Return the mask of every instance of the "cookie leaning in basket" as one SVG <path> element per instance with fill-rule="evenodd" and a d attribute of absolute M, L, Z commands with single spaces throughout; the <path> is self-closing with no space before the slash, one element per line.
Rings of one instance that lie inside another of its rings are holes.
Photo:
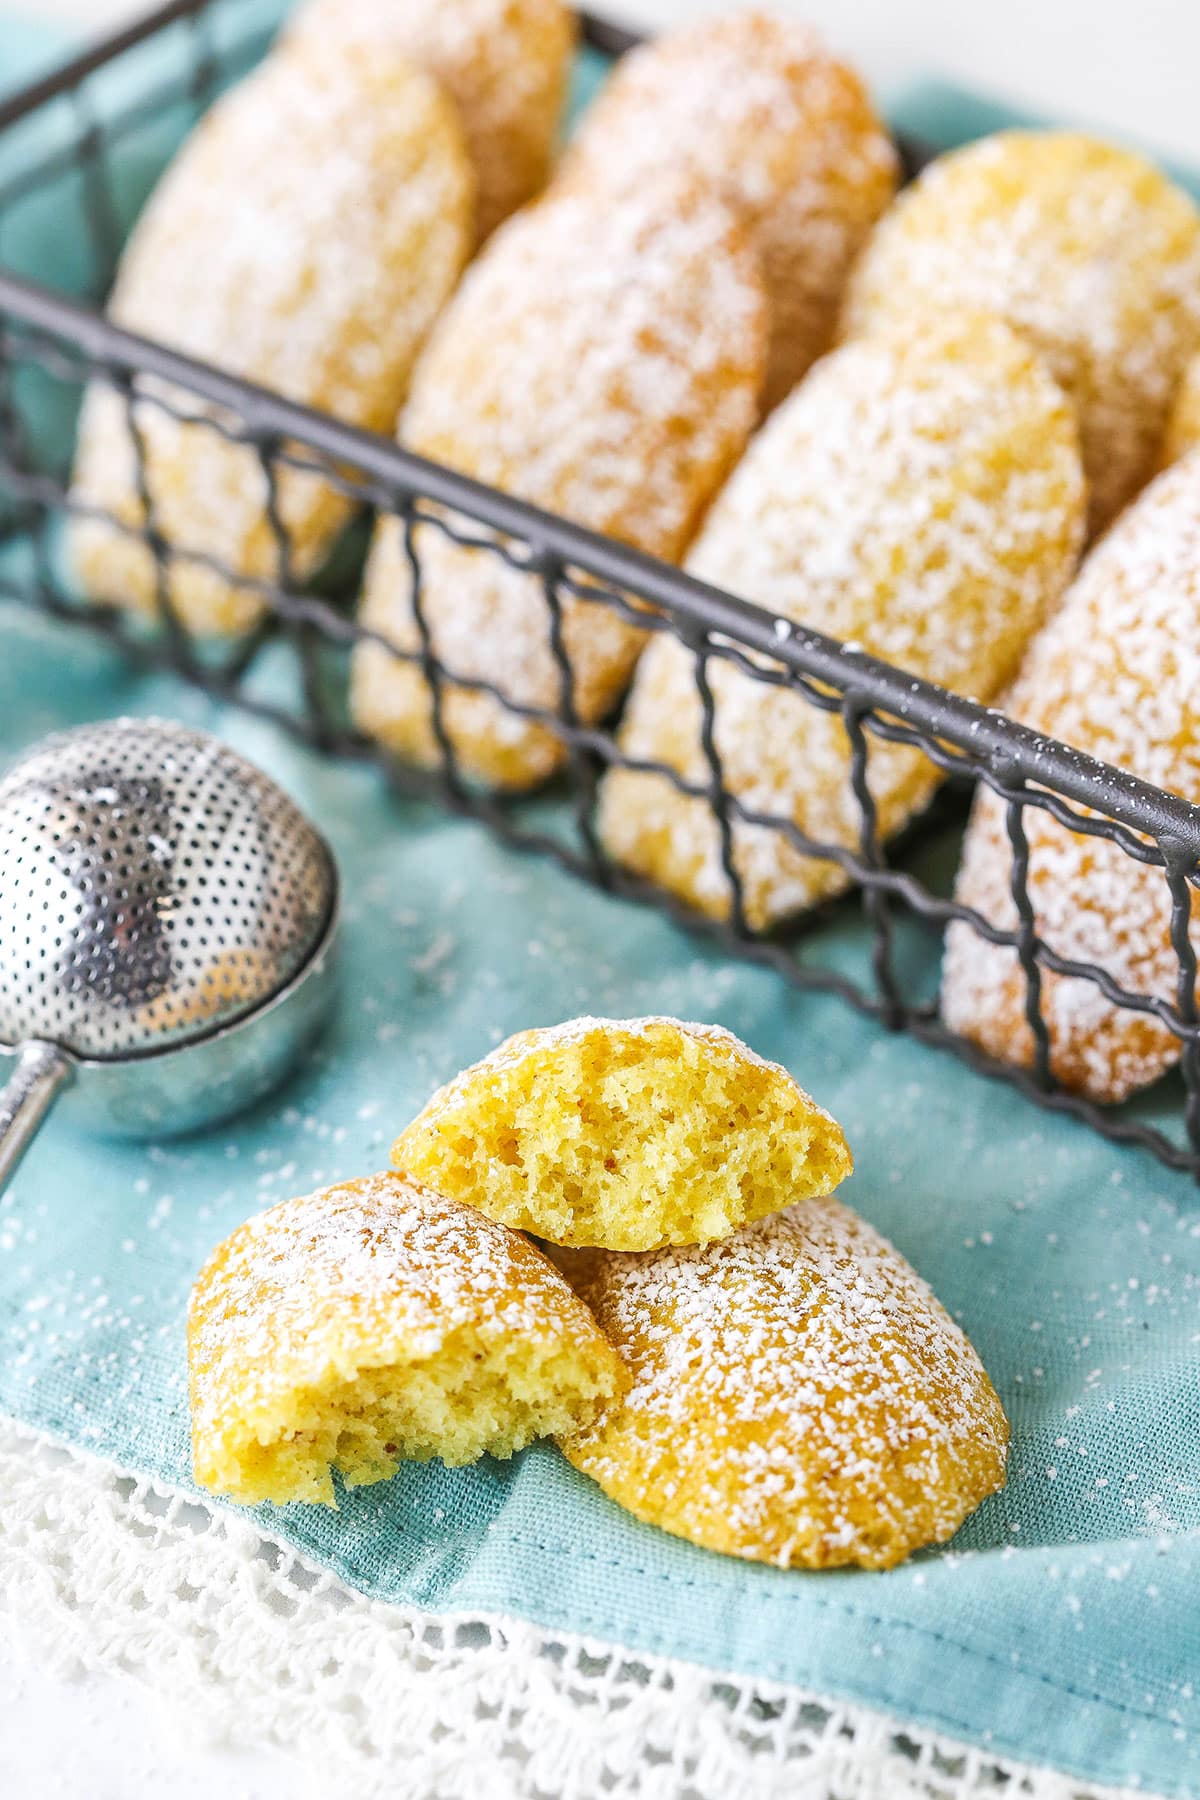
<path fill-rule="evenodd" d="M 879 226 L 854 272 L 846 305 L 844 328 L 852 333 L 951 307 L 968 306 L 996 311 L 1035 345 L 1078 408 L 1094 533 L 1104 528 L 1151 474 L 1174 391 L 1187 357 L 1200 343 L 1200 215 L 1191 199 L 1142 157 L 1077 133 L 1012 131 L 985 139 L 935 161 L 897 202 Z"/>
<path fill-rule="evenodd" d="M 384 46 L 322 61 L 281 48 L 212 108 L 167 170 L 126 246 L 108 309 L 115 322 L 365 428 L 391 430 L 420 345 L 466 260 L 472 233 L 473 179 L 454 109 L 433 80 Z M 84 398 L 71 507 L 115 518 L 75 517 L 69 543 L 79 583 L 93 598 L 153 613 L 159 590 L 155 558 L 139 534 L 151 525 L 167 546 L 166 593 L 185 627 L 195 633 L 236 633 L 255 623 L 265 604 L 255 583 L 302 579 L 318 567 L 349 514 L 348 503 L 316 474 L 279 468 L 277 510 L 290 538 L 290 567 L 284 568 L 271 521 L 266 476 L 256 450 L 221 434 L 242 424 L 230 416 L 206 423 L 206 403 L 181 390 L 140 382 L 135 410 L 153 516 L 148 519 L 140 490 L 137 445 L 123 396 L 95 381 Z"/>
<path fill-rule="evenodd" d="M 345 45 L 400 51 L 438 80 L 458 110 L 477 179 L 477 232 L 480 239 L 545 185 L 565 103 L 575 38 L 574 16 L 561 0 L 306 0 L 288 27 L 289 39 L 323 61 L 340 55 Z"/>
<path fill-rule="evenodd" d="M 744 233 L 699 183 L 667 176 L 608 204 L 585 192 L 555 190 L 501 227 L 467 274 L 422 357 L 399 431 L 408 448 L 670 562 L 680 558 L 713 494 L 744 447 L 756 417 L 766 351 L 766 310 L 757 262 Z M 565 700 L 550 606 L 539 575 L 509 566 L 495 550 L 462 548 L 428 522 L 416 530 L 422 614 L 442 669 L 441 723 L 462 774 L 489 785 L 523 789 L 548 777 L 565 759 L 564 741 L 547 725 L 513 709 L 524 705 L 561 718 Z M 415 658 L 421 642 L 402 525 L 393 519 L 380 522 L 367 566 L 360 622 L 410 655 L 404 662 L 368 639 L 355 647 L 350 698 L 356 723 L 397 755 L 428 768 L 441 764 L 430 688 Z M 571 707 L 584 723 L 602 718 L 625 688 L 644 634 L 613 607 L 562 593 L 562 635 L 572 671 Z M 490 684 L 498 693 L 464 687 L 454 676 Z M 459 518 L 457 527 L 478 540 L 481 527 Z"/>
<path fill-rule="evenodd" d="M 1015 719 L 1193 802 L 1200 803 L 1200 722 L 1195 674 L 1200 665 L 1200 450 L 1160 475 L 1091 553 L 1062 604 L 1032 646 L 1006 706 Z M 1140 863 L 1115 843 L 1066 829 L 1038 806 L 1026 806 L 1022 814 L 1029 850 L 1028 887 L 1038 937 L 1061 957 L 1100 966 L 1126 991 L 1175 1004 L 1180 965 L 1170 942 L 1171 896 L 1163 869 Z M 1048 1032 L 1051 1068 L 1064 1085 L 1099 1102 L 1117 1102 L 1158 1077 L 1180 1058 L 1181 1042 L 1159 1019 L 1111 1003 L 1095 983 L 1041 969 L 1041 1008 Z M 942 1006 L 946 1023 L 1000 1059 L 1031 1064 L 1035 1045 L 1025 1017 L 1025 976 L 1014 951 L 987 943 L 966 922 L 954 922 L 947 935 Z M 1018 925 L 1010 884 L 1012 858 L 1002 803 L 991 789 L 980 786 L 966 837 L 955 897 L 1007 931 Z M 1193 921 L 1192 942 L 1200 946 L 1200 927 Z"/>
<path fill-rule="evenodd" d="M 898 157 L 858 75 L 827 52 L 809 27 L 766 11 L 747 10 L 671 32 L 624 57 L 587 115 L 565 158 L 560 180 L 584 182 L 603 195 L 637 187 L 662 167 L 684 170 L 719 193 L 751 233 L 762 261 L 770 307 L 771 337 L 766 404 L 775 405 L 832 340 L 846 276 L 871 227 L 892 198 L 898 175 Z"/>
<path fill-rule="evenodd" d="M 849 1173 L 853 1164 L 840 1127 L 779 1065 L 765 1061 L 723 1028 L 662 1018 L 615 1020 L 584 1017 L 555 1027 L 518 1033 L 438 1091 L 392 1146 L 393 1165 L 508 1224 L 560 1245 L 591 1245 L 626 1251 L 722 1238 L 742 1224 L 805 1198 L 827 1194 Z"/>
<path fill-rule="evenodd" d="M 307 1501 L 334 1504 L 333 1472 L 351 1487 L 385 1479 L 407 1458 L 465 1464 L 486 1453 L 506 1458 L 533 1439 L 577 1424 L 624 1383 L 623 1367 L 558 1272 L 525 1238 L 395 1173 L 349 1181 L 275 1207 L 245 1223 L 213 1253 L 192 1290 L 188 1327 L 194 1468 L 200 1485 L 245 1503 Z"/>
<path fill-rule="evenodd" d="M 1004 1485 L 1008 1424 L 996 1393 L 972 1345 L 904 1259 L 866 1223 L 827 1197 L 796 1205 L 713 1245 L 624 1256 L 598 1250 L 555 1253 L 569 1278 L 627 1364 L 631 1380 L 561 1443 L 570 1461 L 638 1517 L 710 1549 L 783 1566 L 892 1566 L 921 1546 L 946 1541 L 981 1501 Z"/>
<path fill-rule="evenodd" d="M 844 346 L 817 365 L 765 425 L 711 509 L 686 565 L 690 572 L 799 624 L 820 630 L 950 689 L 987 701 L 1013 676 L 1026 643 L 1070 579 L 1082 541 L 1086 503 L 1075 422 L 1070 406 L 1035 354 L 1002 323 L 985 315 L 943 314 Z M 748 923 L 761 929 L 847 887 L 850 878 L 836 860 L 805 855 L 785 834 L 793 826 L 812 842 L 852 850 L 860 843 L 861 814 L 851 782 L 850 745 L 840 718 L 714 654 L 707 663 L 724 784 L 739 805 L 773 823 L 733 818 L 733 853 Z M 600 784 L 599 831 L 610 856 L 711 916 L 728 917 L 732 903 L 716 816 L 708 799 L 682 793 L 667 776 L 615 766 Z M 658 634 L 640 661 L 618 740 L 625 757 L 662 763 L 702 792 L 710 785 L 695 655 L 681 641 Z M 869 780 L 882 837 L 894 832 L 926 802 L 942 777 L 922 750 L 869 738 Z"/>

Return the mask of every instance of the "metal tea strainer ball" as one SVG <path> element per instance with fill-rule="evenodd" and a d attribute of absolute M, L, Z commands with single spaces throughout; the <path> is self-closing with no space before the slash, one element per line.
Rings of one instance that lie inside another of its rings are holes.
<path fill-rule="evenodd" d="M 27 753 L 0 779 L 0 1051 L 16 1061 L 0 1100 L 0 1192 L 61 1089 L 84 1124 L 113 1134 L 164 1135 L 215 1121 L 248 1103 L 273 1084 L 319 1027 L 330 995 L 338 887 L 336 865 L 322 837 L 283 791 L 256 767 L 206 734 L 157 720 L 121 719 L 56 733 Z"/>

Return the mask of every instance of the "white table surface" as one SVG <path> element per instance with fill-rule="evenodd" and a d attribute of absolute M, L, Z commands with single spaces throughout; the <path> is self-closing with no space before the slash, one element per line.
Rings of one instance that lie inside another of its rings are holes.
<path fill-rule="evenodd" d="M 940 73 L 1053 114 L 1097 123 L 1200 163 L 1200 107 L 1196 101 L 1197 72 L 1200 67 L 1200 7 L 1195 0 L 754 0 L 793 13 L 819 26 L 832 46 L 853 57 L 873 82 L 886 89 L 919 74 Z M 151 0 L 14 0 L 17 9 L 67 21 L 94 35 L 144 8 Z M 752 0 L 590 0 L 595 9 L 627 22 L 661 27 Z"/>
<path fill-rule="evenodd" d="M 23 1654 L 18 1644 L 0 1644 L 0 1792 L 11 1800 L 145 1800 L 166 1795 L 175 1800 L 300 1800 L 307 1790 L 292 1759 L 279 1752 L 235 1750 L 193 1743 L 180 1716 L 164 1710 L 139 1684 L 116 1677 L 81 1674 L 75 1681 L 45 1674 Z"/>
<path fill-rule="evenodd" d="M 775 0 L 778 4 L 820 25 L 831 44 L 855 58 L 874 83 L 891 88 L 917 74 L 940 73 L 1056 115 L 1099 122 L 1200 164 L 1200 107 L 1195 100 L 1200 54 L 1200 7 L 1187 0 L 1024 0 L 826 0 Z M 297 1800 L 307 1785 L 302 1770 L 283 1753 L 236 1751 L 191 1743 L 181 1723 L 132 1683 L 109 1677 L 51 1678 L 30 1664 L 18 1644 L 0 1637 L 0 1793 L 46 1800 L 130 1800 L 170 1793 L 173 1800 Z M 68 22 L 83 35 L 100 35 L 142 8 L 122 0 L 27 0 L 18 10 Z M 652 27 L 719 9 L 689 0 L 611 0 L 612 14 Z"/>

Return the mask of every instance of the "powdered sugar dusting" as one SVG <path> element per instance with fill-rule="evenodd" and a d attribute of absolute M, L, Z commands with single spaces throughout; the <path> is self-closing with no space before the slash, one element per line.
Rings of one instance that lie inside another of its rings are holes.
<path fill-rule="evenodd" d="M 1152 465 L 1184 358 L 1200 341 L 1200 216 L 1190 198 L 1138 155 L 1068 132 L 1005 132 L 935 161 L 885 218 L 854 273 L 846 322 L 856 332 L 913 312 L 965 305 L 993 310 L 1034 342 L 1079 408 L 1085 462 L 1092 488 L 1092 528 L 1106 524 L 1146 477 Z"/>
<path fill-rule="evenodd" d="M 1058 612 L 1036 640 L 1009 700 L 1015 718 L 1189 800 L 1200 802 L 1200 741 L 1196 713 L 1200 681 L 1200 453 L 1193 453 L 1160 477 L 1092 553 Z M 1108 842 L 1069 832 L 1038 809 L 1024 812 L 1030 851 L 1029 888 L 1040 936 L 1061 955 L 1100 964 L 1127 990 L 1173 1000 L 1178 967 L 1169 939 L 1170 897 L 1163 871 L 1140 864 Z M 1116 1100 L 1151 1081 L 1179 1057 L 1179 1041 L 1157 1021 L 1114 1007 L 1093 983 L 1063 978 L 1043 972 L 1043 1008 L 1059 1078 L 1101 1100 Z M 1030 1061 L 1033 1042 L 1023 1019 L 1024 980 L 1013 953 L 985 944 L 964 924 L 948 933 L 943 1004 L 946 1021 L 1009 1060 Z M 958 884 L 958 897 L 1007 930 L 1016 925 L 1009 885 L 1010 859 L 1002 805 L 986 790 L 976 800 Z"/>
<path fill-rule="evenodd" d="M 946 1539 L 985 1495 L 1002 1484 L 1008 1432 L 1002 1409 L 972 1347 L 908 1264 L 871 1227 L 833 1200 L 800 1205 L 709 1246 L 621 1256 L 593 1251 L 559 1259 L 630 1368 L 630 1389 L 564 1446 L 570 1459 L 635 1512 L 701 1543 L 759 1561 L 821 1565 L 850 1561 L 885 1566 L 922 1544 Z"/>
<path fill-rule="evenodd" d="M 350 1378 L 360 1369 L 434 1356 L 454 1332 L 468 1325 L 495 1342 L 509 1335 L 546 1341 L 563 1332 L 575 1338 L 592 1327 L 559 1274 L 525 1239 L 471 1209 L 444 1198 L 399 1174 L 383 1172 L 287 1201 L 251 1219 L 216 1250 L 195 1283 L 188 1316 L 194 1424 L 197 1435 L 221 1428 L 225 1413 L 252 1421 L 269 1416 L 277 1398 L 331 1377 Z"/>
<path fill-rule="evenodd" d="M 753 425 L 765 351 L 765 307 L 754 255 L 723 209 L 691 183 L 664 177 L 646 189 L 603 204 L 578 191 L 556 192 L 505 225 L 467 275 L 422 359 L 402 422 L 401 438 L 413 449 L 610 536 L 673 561 L 682 553 L 706 504 L 742 449 Z M 493 682 L 518 701 L 557 709 L 562 676 L 551 652 L 548 608 L 539 583 L 488 554 L 461 550 L 428 528 L 421 535 L 425 610 L 437 652 L 450 671 Z M 548 732 L 506 711 L 489 696 L 450 691 L 445 712 L 451 735 L 470 772 L 503 785 L 525 785 L 546 775 L 561 758 L 561 746 Z M 367 644 L 357 654 L 353 679 L 356 717 L 401 753 L 427 763 L 437 761 L 423 676 Z M 622 691 L 642 638 L 611 609 L 564 599 L 564 633 L 574 673 L 575 706 L 584 720 L 599 717 Z M 366 581 L 362 619 L 405 649 L 418 646 L 407 565 L 399 528 L 387 522 L 376 536 Z"/>
<path fill-rule="evenodd" d="M 785 620 L 817 628 L 944 686 L 986 701 L 1012 676 L 1026 643 L 1070 577 L 1083 537 L 1084 492 L 1075 425 L 1067 402 L 1033 355 L 999 322 L 973 315 L 946 315 L 918 330 L 893 331 L 848 345 L 818 365 L 763 430 L 715 503 L 687 563 L 691 573 L 750 598 Z M 716 739 L 727 786 L 751 809 L 795 823 L 813 840 L 854 846 L 862 823 L 850 784 L 848 746 L 841 722 L 797 697 L 716 659 L 708 667 L 716 709 Z M 712 914 L 724 914 L 730 902 L 716 823 L 707 801 L 684 799 L 664 778 L 616 769 L 603 782 L 600 820 L 609 852 Z M 708 780 L 693 656 L 665 635 L 652 642 L 640 664 L 622 730 L 621 747 L 632 758 L 663 761 L 693 783 Z M 776 829 L 735 824 L 735 853 L 751 923 L 767 924 L 846 885 L 838 865 L 801 857 Z M 933 791 L 938 772 L 918 750 L 873 741 L 868 774 L 883 835 L 895 830 Z"/>
<path fill-rule="evenodd" d="M 398 344 L 410 359 L 445 292 L 445 268 L 461 259 L 463 195 L 470 187 L 453 155 L 454 126 L 435 84 L 394 53 L 346 54 L 320 67 L 287 51 L 270 59 L 211 110 L 156 188 L 123 259 L 109 311 L 126 328 L 165 334 L 174 347 L 254 378 L 293 399 L 308 399 L 348 372 L 377 414 L 390 411 Z M 443 213 L 448 214 L 429 299 L 430 270 L 393 267 Z M 277 154 L 284 126 L 291 154 Z"/>
<path fill-rule="evenodd" d="M 867 233 L 892 196 L 899 171 L 895 151 L 856 73 L 827 54 L 816 35 L 803 25 L 759 10 L 708 20 L 667 35 L 625 57 L 586 119 L 565 161 L 564 178 L 584 180 L 608 193 L 637 186 L 661 165 L 684 169 L 721 194 L 751 229 L 763 263 L 773 319 L 768 403 L 777 402 L 830 342 L 846 274 Z"/>
<path fill-rule="evenodd" d="M 663 175 L 645 190 L 601 204 L 585 194 L 559 190 L 512 222 L 468 274 L 428 347 L 402 420 L 402 439 L 423 454 L 444 453 L 451 465 L 531 499 L 553 495 L 567 515 L 632 541 L 678 550 L 698 508 L 697 476 L 728 465 L 754 419 L 754 387 L 760 372 L 764 309 L 752 251 L 726 212 L 692 182 Z"/>
<path fill-rule="evenodd" d="M 325 58 L 339 56 L 347 44 L 374 50 L 393 46 L 436 77 L 457 107 L 478 180 L 478 228 L 481 239 L 545 183 L 565 97 L 574 35 L 573 17 L 561 0 L 308 0 L 289 28 L 289 41 L 304 43 L 312 53 Z"/>
<path fill-rule="evenodd" d="M 473 184 L 457 121 L 434 82 L 393 54 L 350 53 L 321 64 L 285 50 L 273 56 L 210 111 L 161 180 L 126 248 L 109 308 L 115 321 L 359 426 L 391 430 L 423 338 L 456 279 L 469 246 Z M 174 546 L 215 557 L 239 573 L 273 578 L 279 557 L 266 515 L 266 481 L 257 457 L 201 425 L 183 424 L 149 403 L 138 408 L 158 526 Z M 119 395 L 94 385 L 85 402 L 76 475 L 76 498 L 139 524 L 135 453 Z M 86 583 L 100 597 L 149 606 L 155 589 L 149 552 L 99 525 L 77 526 L 76 549 Z M 280 512 L 296 537 L 294 562 L 300 574 L 317 562 L 349 508 L 314 476 L 281 471 Z M 195 629 L 237 629 L 258 611 L 258 601 L 197 569 L 176 565 L 178 591 Z M 195 397 L 171 390 L 163 396 L 193 418 L 206 410 Z"/>

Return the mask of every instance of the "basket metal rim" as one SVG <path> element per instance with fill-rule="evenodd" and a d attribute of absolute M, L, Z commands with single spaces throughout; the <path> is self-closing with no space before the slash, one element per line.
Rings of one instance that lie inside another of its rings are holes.
<path fill-rule="evenodd" d="M 1033 1069 L 998 1062 L 945 1028 L 930 1005 L 902 1002 L 891 982 L 887 900 L 868 879 L 863 899 L 876 928 L 876 995 L 827 970 L 794 963 L 781 946 L 747 933 L 738 911 L 734 927 L 711 928 L 737 955 L 775 965 L 798 987 L 835 992 L 893 1028 L 902 1028 L 1116 1141 L 1141 1145 L 1168 1165 L 1200 1175 L 1200 1078 L 1196 1077 L 1195 956 L 1187 944 L 1188 886 L 1200 886 L 1200 806 L 1010 720 L 999 707 L 985 707 L 700 580 L 667 564 L 403 449 L 390 437 L 356 428 L 115 325 L 96 308 L 0 267 L 0 349 L 108 382 L 132 398 L 154 402 L 160 386 L 194 392 L 212 419 L 237 418 L 236 436 L 265 458 L 303 466 L 306 449 L 319 467 L 346 469 L 359 500 L 396 511 L 408 529 L 454 514 L 480 524 L 480 541 L 508 538 L 528 547 L 527 568 L 551 584 L 614 606 L 632 589 L 696 656 L 696 680 L 707 689 L 707 661 L 720 656 L 762 668 L 765 679 L 802 689 L 811 703 L 843 716 L 854 744 L 868 831 L 863 726 L 877 736 L 920 743 L 946 771 L 959 767 L 1003 796 L 1019 833 L 1022 808 L 1032 802 L 1069 824 L 1073 802 L 1083 830 L 1110 838 L 1132 857 L 1164 868 L 1173 894 L 1173 938 L 1179 957 L 1182 1064 L 1187 1087 L 1187 1145 L 1179 1145 L 1147 1123 L 1115 1115 L 1052 1082 L 1044 1046 Z M 0 132 L 64 94 L 78 94 L 92 73 L 176 21 L 199 16 L 213 0 L 169 0 L 0 104 Z M 705 931 L 705 919 L 657 890 L 652 896 L 547 835 L 518 829 L 503 809 L 443 778 L 436 795 L 451 810 L 475 817 L 523 850 L 548 851 L 573 872 L 655 907 L 695 931 Z M 594 14 L 582 13 L 582 39 L 608 56 L 622 56 L 641 36 Z M 1023 913 L 1017 951 L 1035 1004 L 1045 947 Z M 307 728 L 236 692 L 236 703 L 278 719 L 312 743 L 326 743 L 327 724 Z M 730 881 L 730 802 L 721 789 L 714 799 Z M 933 148 L 905 139 L 899 145 L 910 172 Z M 572 759 L 587 735 L 572 721 Z M 142 660 L 145 648 L 122 638 L 122 646 Z"/>
<path fill-rule="evenodd" d="M 348 469 L 362 499 L 394 509 L 410 528 L 439 512 L 468 517 L 490 534 L 527 544 L 529 570 L 589 598 L 580 574 L 598 584 L 595 599 L 615 605 L 629 589 L 648 602 L 696 657 L 698 682 L 711 656 L 756 663 L 769 681 L 797 684 L 817 706 L 843 714 L 857 741 L 864 723 L 873 734 L 921 741 L 946 770 L 956 766 L 995 789 L 1017 813 L 1030 802 L 1066 820 L 1073 804 L 1095 820 L 1082 828 L 1118 842 L 1128 855 L 1164 867 L 1174 896 L 1172 933 L 1180 959 L 1188 1145 L 1178 1145 L 1151 1125 L 1116 1115 L 1053 1083 L 1043 1054 L 1035 1069 L 999 1062 L 946 1029 L 927 1006 L 897 1002 L 882 974 L 874 999 L 829 972 L 783 966 L 782 949 L 737 927 L 713 929 L 738 955 L 776 964 L 797 987 L 836 991 L 892 1028 L 902 1028 L 1047 1106 L 1078 1118 L 1111 1140 L 1141 1145 L 1169 1166 L 1200 1176 L 1200 1087 L 1194 1038 L 1194 957 L 1187 942 L 1188 884 L 1200 885 L 1200 806 L 1018 723 L 998 708 L 984 707 L 828 636 L 698 580 L 684 571 L 405 450 L 388 435 L 364 431 L 114 324 L 99 310 L 0 266 L 0 363 L 9 349 L 45 362 L 78 363 L 80 376 L 112 381 L 127 395 L 153 400 L 160 384 L 190 391 L 211 411 L 241 420 L 237 435 L 264 456 L 289 461 L 294 450 L 308 448 L 328 468 Z M 213 0 L 169 0 L 0 104 L 0 133 L 86 81 L 88 76 L 175 21 L 200 16 Z M 589 859 L 569 856 L 552 838 L 517 831 L 500 808 L 478 795 L 467 798 L 451 779 L 437 788 L 442 804 L 475 817 L 520 848 L 548 851 L 575 872 L 627 893 L 625 882 L 599 876 Z M 641 40 L 639 34 L 591 13 L 580 13 L 583 41 L 616 57 Z M 1017 948 L 1033 992 L 1044 948 L 1026 919 Z M 705 932 L 705 919 L 656 891 L 652 903 L 682 925 Z M 885 903 L 869 882 L 863 892 L 878 933 L 889 938 Z M 900 140 L 909 172 L 932 154 L 930 146 Z M 718 817 L 727 864 L 731 831 L 728 798 L 722 793 Z M 270 712 L 239 693 L 238 704 Z"/>
<path fill-rule="evenodd" d="M 0 311 L 31 329 L 77 346 L 87 357 L 129 378 L 150 374 L 236 413 L 256 436 L 296 439 L 333 461 L 350 463 L 398 495 L 423 497 L 467 514 L 495 531 L 536 542 L 545 553 L 577 566 L 608 586 L 633 589 L 678 622 L 685 636 L 720 634 L 800 674 L 842 691 L 851 686 L 882 711 L 946 741 L 1013 784 L 1047 786 L 1135 831 L 1171 841 L 1192 866 L 1200 863 L 1200 807 L 1009 719 L 1000 710 L 981 706 L 813 629 L 778 618 L 755 604 L 698 580 L 684 571 L 406 450 L 386 436 L 348 426 L 330 414 L 287 401 L 274 392 L 113 324 L 103 313 L 0 267 Z M 203 11 L 211 0 L 170 0 L 78 54 L 0 104 L 0 133 L 168 25 Z M 594 13 L 579 14 L 584 39 L 607 54 L 619 55 L 643 40 L 639 33 Z"/>
<path fill-rule="evenodd" d="M 548 554 L 615 588 L 631 588 L 673 618 L 688 639 L 722 635 L 800 675 L 842 691 L 852 687 L 878 709 L 952 745 L 1010 785 L 1044 787 L 1171 847 L 1174 858 L 1192 870 L 1200 865 L 1200 806 L 1011 720 L 999 709 L 984 707 L 817 631 L 776 617 L 759 606 L 698 580 L 684 571 L 401 448 L 389 437 L 348 426 L 330 414 L 287 401 L 278 394 L 111 323 L 103 313 L 0 267 L 0 312 L 32 330 L 75 345 L 89 358 L 128 378 L 151 374 L 236 413 L 256 435 L 297 440 L 335 462 L 349 463 L 401 497 L 420 496 L 467 514 L 496 532 L 531 540 Z M 212 0 L 171 0 L 83 51 L 0 105 L 0 133 L 168 25 L 202 12 Z M 640 33 L 591 12 L 579 13 L 584 40 L 607 54 L 620 55 L 642 40 Z"/>
<path fill-rule="evenodd" d="M 418 496 L 458 511 L 507 536 L 531 540 L 542 552 L 583 570 L 609 587 L 633 590 L 676 621 L 685 639 L 726 638 L 799 674 L 841 691 L 852 688 L 878 710 L 958 748 L 976 765 L 986 766 L 1007 785 L 1044 787 L 1172 848 L 1174 856 L 1190 869 L 1200 863 L 1200 807 L 1018 722 L 808 627 L 797 625 L 655 558 L 408 451 L 385 435 L 362 430 L 113 324 L 101 313 L 28 279 L 0 270 L 0 312 L 38 333 L 77 346 L 86 357 L 129 379 L 148 375 L 179 386 L 243 418 L 250 435 L 303 442 L 333 462 L 352 465 L 401 499 Z"/>

